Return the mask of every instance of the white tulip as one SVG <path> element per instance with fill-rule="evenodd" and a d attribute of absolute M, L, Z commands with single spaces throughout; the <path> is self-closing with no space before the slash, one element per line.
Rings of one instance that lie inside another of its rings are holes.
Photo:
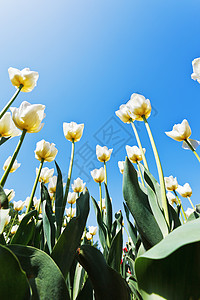
<path fill-rule="evenodd" d="M 50 194 L 54 194 L 56 192 L 57 180 L 57 176 L 54 176 L 49 179 L 48 190 Z"/>
<path fill-rule="evenodd" d="M 74 204 L 75 203 L 77 198 L 77 194 L 74 192 L 70 192 L 68 193 L 67 202 L 70 204 Z"/>
<path fill-rule="evenodd" d="M 58 151 L 55 147 L 55 144 L 53 143 L 50 144 L 48 141 L 47 143 L 44 139 L 38 142 L 37 141 L 35 153 L 35 158 L 39 160 L 40 161 L 42 160 L 50 162 L 54 160 L 56 156 Z"/>
<path fill-rule="evenodd" d="M 12 119 L 11 114 L 10 112 L 6 112 L 0 120 L 0 137 L 13 137 L 21 135 L 21 131 L 16 127 Z"/>
<path fill-rule="evenodd" d="M 110 160 L 111 152 L 112 154 L 113 149 L 109 149 L 105 146 L 102 147 L 99 145 L 96 146 L 96 151 L 97 159 L 101 162 L 106 162 Z"/>
<path fill-rule="evenodd" d="M 15 68 L 10 67 L 8 70 L 9 76 L 11 81 L 13 85 L 17 88 L 22 84 L 23 86 L 21 90 L 21 91 L 25 92 L 29 92 L 33 90 L 33 89 L 36 85 L 39 76 L 38 72 L 32 71 L 31 72 L 29 68 L 25 68 L 22 70 L 21 71 Z"/>
<path fill-rule="evenodd" d="M 25 203 L 23 201 L 19 200 L 20 201 L 13 201 L 13 206 L 14 210 L 19 211 L 21 211 L 24 207 Z"/>
<path fill-rule="evenodd" d="M 85 236 L 86 236 L 87 240 L 92 240 L 93 237 L 88 231 Z"/>
<path fill-rule="evenodd" d="M 71 218 L 74 217 L 75 213 L 76 213 L 76 209 L 74 208 L 67 208 L 65 209 L 67 217 Z"/>
<path fill-rule="evenodd" d="M 20 225 L 14 225 L 11 230 L 11 234 L 15 234 L 19 226 Z"/>
<path fill-rule="evenodd" d="M 132 119 L 131 117 L 131 113 L 129 107 L 125 104 L 124 104 L 120 106 L 119 111 L 118 109 L 115 113 L 121 120 L 122 121 L 125 123 L 131 123 Z"/>
<path fill-rule="evenodd" d="M 142 95 L 135 93 L 134 92 L 131 96 L 130 100 L 126 104 L 129 109 L 131 113 L 131 119 L 134 120 L 143 121 L 142 115 L 143 117 L 144 115 L 146 119 L 150 116 L 151 112 L 151 105 L 149 99 L 147 99 Z"/>
<path fill-rule="evenodd" d="M 27 207 L 29 205 L 30 197 L 28 196 L 24 202 L 25 207 Z M 33 204 L 36 200 L 37 202 L 37 197 L 35 196 L 34 195 L 33 202 Z"/>
<path fill-rule="evenodd" d="M 93 177 L 94 181 L 98 183 L 102 183 L 103 182 L 105 178 L 105 174 L 104 169 L 102 166 L 100 169 L 95 169 L 91 171 L 91 176 Z"/>
<path fill-rule="evenodd" d="M 132 163 L 137 163 L 137 162 L 142 160 L 142 154 L 140 149 L 136 146 L 131 146 L 133 147 L 126 145 L 126 150 L 128 157 Z M 144 148 L 143 149 L 144 154 L 146 150 L 145 148 Z"/>
<path fill-rule="evenodd" d="M 15 193 L 14 189 L 4 189 L 4 191 L 8 199 L 8 201 L 10 201 L 15 197 Z"/>
<path fill-rule="evenodd" d="M 93 236 L 96 234 L 97 230 L 97 226 L 89 226 L 89 233 Z"/>
<path fill-rule="evenodd" d="M 33 199 L 33 204 L 35 208 L 35 209 L 39 211 L 39 213 L 42 213 L 41 209 L 41 205 L 39 204 L 41 204 L 41 200 L 36 198 L 35 196 Z M 40 208 L 40 212 L 39 210 Z"/>
<path fill-rule="evenodd" d="M 10 171 L 10 173 L 14 172 L 20 167 L 21 163 L 17 163 L 17 160 L 15 160 Z M 3 169 L 5 172 L 8 167 L 12 158 L 10 155 L 5 162 L 3 166 Z"/>
<path fill-rule="evenodd" d="M 182 186 L 178 185 L 177 192 L 183 197 L 190 197 L 192 194 L 192 190 L 189 184 L 187 183 L 186 183 Z"/>
<path fill-rule="evenodd" d="M 47 168 L 49 167 L 46 167 L 42 168 L 39 179 L 39 182 L 48 183 L 50 178 L 53 176 L 54 171 L 53 167 L 52 169 Z M 36 168 L 36 175 L 38 174 L 39 168 Z"/>
<path fill-rule="evenodd" d="M 177 141 L 183 141 L 189 138 L 191 134 L 191 129 L 189 125 L 187 120 L 185 119 L 184 119 L 181 124 L 176 124 L 173 126 L 173 130 L 169 132 L 165 132 L 167 136 L 168 136 Z"/>
<path fill-rule="evenodd" d="M 188 218 L 194 211 L 195 210 L 191 208 L 187 208 L 187 210 L 185 212 L 186 217 Z"/>
<path fill-rule="evenodd" d="M 166 195 L 169 202 L 173 207 L 174 202 L 175 203 L 178 204 L 178 202 L 175 195 L 173 193 L 169 192 L 166 194 Z"/>
<path fill-rule="evenodd" d="M 199 81 L 197 82 L 200 83 L 200 58 L 197 58 L 192 61 L 193 73 L 192 72 L 191 77 L 194 81 L 195 80 Z"/>
<path fill-rule="evenodd" d="M 24 213 L 23 212 L 20 216 L 18 213 L 18 219 L 20 223 L 26 214 Z"/>
<path fill-rule="evenodd" d="M 106 205 L 105 198 L 102 198 L 102 210 L 106 209 Z M 98 201 L 99 206 L 100 208 L 100 201 Z"/>
<path fill-rule="evenodd" d="M 9 223 L 11 216 L 10 218 L 9 213 L 10 209 L 0 209 L 0 233 L 1 235 L 3 231 L 5 226 Z"/>
<path fill-rule="evenodd" d="M 166 189 L 170 191 L 173 191 L 177 189 L 178 188 L 178 184 L 176 176 L 175 179 L 172 175 L 168 177 L 164 177 Z"/>
<path fill-rule="evenodd" d="M 45 116 L 44 109 L 45 109 L 45 105 L 39 104 L 35 104 L 31 105 L 28 101 L 23 101 L 20 106 L 19 108 L 13 107 L 10 108 L 10 109 L 12 113 L 12 117 L 15 124 L 20 130 L 24 130 L 24 128 L 27 132 L 32 133 L 38 132 L 43 128 L 44 124 L 45 123 L 41 123 Z"/>
<path fill-rule="evenodd" d="M 63 129 L 65 138 L 70 141 L 72 142 L 72 141 L 76 142 L 80 140 L 82 136 L 84 127 L 84 124 L 78 124 L 75 122 L 68 123 L 64 122 L 63 125 Z"/>
<path fill-rule="evenodd" d="M 125 161 L 118 161 L 118 166 L 121 173 L 123 174 L 125 165 Z"/>
<path fill-rule="evenodd" d="M 82 192 L 84 188 L 86 183 L 83 183 L 83 179 L 82 181 L 79 177 L 75 180 L 74 179 L 74 184 L 73 182 L 72 187 L 73 191 L 78 193 Z"/>

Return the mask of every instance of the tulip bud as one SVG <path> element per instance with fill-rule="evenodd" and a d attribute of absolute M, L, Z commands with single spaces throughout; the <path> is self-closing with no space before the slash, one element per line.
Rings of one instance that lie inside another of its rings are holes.
<path fill-rule="evenodd" d="M 111 152 L 112 154 L 113 149 L 109 149 L 105 146 L 102 147 L 98 145 L 96 147 L 96 151 L 97 159 L 101 162 L 106 162 L 110 160 Z"/>
<path fill-rule="evenodd" d="M 173 126 L 173 130 L 169 132 L 165 132 L 166 135 L 177 141 L 183 141 L 189 138 L 191 134 L 191 129 L 189 125 L 187 120 L 185 119 L 184 119 L 181 124 L 176 124 Z"/>
<path fill-rule="evenodd" d="M 0 209 L 0 233 L 1 235 L 3 231 L 5 226 L 10 222 L 10 218 L 11 218 L 9 215 L 9 213 L 10 209 Z"/>
<path fill-rule="evenodd" d="M 70 204 L 74 204 L 75 203 L 77 198 L 77 194 L 74 192 L 70 192 L 68 193 L 67 202 Z"/>
<path fill-rule="evenodd" d="M 10 171 L 10 173 L 14 172 L 19 168 L 21 164 L 16 162 L 18 161 L 16 160 L 15 160 Z M 5 162 L 3 166 L 3 169 L 5 172 L 8 167 L 12 158 L 10 155 Z"/>
<path fill-rule="evenodd" d="M 125 161 L 118 161 L 118 166 L 121 173 L 123 174 L 124 171 Z"/>
<path fill-rule="evenodd" d="M 34 104 L 32 105 L 26 101 L 23 101 L 20 106 L 19 108 L 13 107 L 10 108 L 10 109 L 12 113 L 12 118 L 16 126 L 21 130 L 25 130 L 30 133 L 33 133 L 38 132 L 43 128 L 44 124 L 45 123 L 41 123 L 45 116 L 44 110 L 46 106 L 39 104 Z"/>
<path fill-rule="evenodd" d="M 17 201 L 13 201 L 13 206 L 14 210 L 19 211 L 21 211 L 24 207 L 25 203 L 23 201 L 19 200 L 20 201 L 15 202 Z"/>
<path fill-rule="evenodd" d="M 83 183 L 83 179 L 82 181 L 79 177 L 75 180 L 74 181 L 73 185 L 72 183 L 72 188 L 74 192 L 78 193 L 82 192 L 84 188 L 86 183 Z"/>
<path fill-rule="evenodd" d="M 24 213 L 20 215 L 18 213 L 18 219 L 20 223 L 26 214 Z"/>
<path fill-rule="evenodd" d="M 84 127 L 84 124 L 78 124 L 75 122 L 68 123 L 64 122 L 63 124 L 63 128 L 64 134 L 66 139 L 72 142 L 72 141 L 76 142 L 80 140 L 82 136 Z"/>
<path fill-rule="evenodd" d="M 131 123 L 132 119 L 131 118 L 131 113 L 129 107 L 125 104 L 124 104 L 120 106 L 119 110 L 114 113 L 122 120 L 120 121 L 123 121 L 125 123 Z"/>
<path fill-rule="evenodd" d="M 50 144 L 48 141 L 47 143 L 44 139 L 38 142 L 37 141 L 35 153 L 35 158 L 39 160 L 40 161 L 42 160 L 50 162 L 54 160 L 56 156 L 58 151 L 55 147 L 55 144 L 53 143 Z"/>
<path fill-rule="evenodd" d="M 71 218 L 74 217 L 75 213 L 76 213 L 76 209 L 74 208 L 67 208 L 65 209 L 67 217 Z"/>
<path fill-rule="evenodd" d="M 43 168 L 42 168 L 39 179 L 39 182 L 48 183 L 50 178 L 53 176 L 54 171 L 53 167 L 52 169 L 50 169 L 47 167 Z M 36 170 L 36 174 L 37 176 L 39 170 L 37 167 Z"/>
<path fill-rule="evenodd" d="M 29 92 L 33 90 L 33 89 L 36 85 L 39 76 L 38 72 L 32 71 L 31 72 L 29 68 L 25 68 L 22 70 L 21 71 L 15 68 L 10 67 L 8 70 L 9 76 L 11 81 L 13 85 L 17 88 L 21 85 L 23 85 L 21 91 L 25 92 Z"/>
<path fill-rule="evenodd" d="M 102 167 L 99 169 L 95 169 L 91 171 L 91 176 L 93 177 L 94 181 L 98 183 L 102 183 L 104 181 L 105 177 L 104 168 Z"/>
<path fill-rule="evenodd" d="M 178 184 L 176 176 L 174 179 L 172 175 L 168 177 L 164 177 L 166 189 L 170 191 L 173 191 L 177 189 L 178 188 Z"/>
<path fill-rule="evenodd" d="M 50 178 L 49 181 L 48 190 L 50 194 L 54 194 L 56 192 L 57 180 L 57 176 L 54 176 Z"/>
<path fill-rule="evenodd" d="M 15 234 L 19 226 L 20 225 L 14 225 L 11 230 L 11 234 Z"/>
<path fill-rule="evenodd" d="M 106 209 L 106 205 L 105 198 L 102 198 L 102 210 Z M 100 201 L 98 203 L 100 208 Z"/>
<path fill-rule="evenodd" d="M 169 202 L 173 207 L 173 205 L 174 203 L 178 204 L 178 202 L 175 195 L 173 193 L 169 192 L 168 191 L 167 195 L 166 195 Z"/>
<path fill-rule="evenodd" d="M 4 189 L 4 191 L 8 199 L 8 201 L 10 201 L 15 197 L 15 193 L 14 189 Z"/>
<path fill-rule="evenodd" d="M 136 146 L 131 147 L 127 145 L 126 144 L 126 149 L 129 160 L 133 163 L 137 163 L 137 162 L 142 160 L 142 154 L 140 149 Z M 146 150 L 145 148 L 144 148 L 143 149 L 144 154 Z"/>
<path fill-rule="evenodd" d="M 130 111 L 131 112 L 130 115 L 132 119 L 132 120 L 143 121 L 143 118 L 141 117 L 145 116 L 146 119 L 150 116 L 151 112 L 151 105 L 149 99 L 147 99 L 142 95 L 135 93 L 134 92 L 131 96 L 131 98 L 126 104 Z"/>
<path fill-rule="evenodd" d="M 200 83 L 200 58 L 197 58 L 192 61 L 193 73 L 192 72 L 191 77 L 193 80 L 197 80 L 198 83 Z"/>
<path fill-rule="evenodd" d="M 89 233 L 93 236 L 96 234 L 97 230 L 97 226 L 89 226 Z"/>
<path fill-rule="evenodd" d="M 93 237 L 88 231 L 85 236 L 86 236 L 87 240 L 92 240 L 92 236 Z"/>
<path fill-rule="evenodd" d="M 177 192 L 183 197 L 190 197 L 192 194 L 192 190 L 189 184 L 187 183 L 186 183 L 182 186 L 178 185 Z"/>
<path fill-rule="evenodd" d="M 6 112 L 0 120 L 0 137 L 12 137 L 21 135 L 21 131 L 16 127 L 12 119 L 11 114 L 10 112 Z"/>
<path fill-rule="evenodd" d="M 185 212 L 186 217 L 188 218 L 194 211 L 194 209 L 188 208 L 187 209 Z"/>

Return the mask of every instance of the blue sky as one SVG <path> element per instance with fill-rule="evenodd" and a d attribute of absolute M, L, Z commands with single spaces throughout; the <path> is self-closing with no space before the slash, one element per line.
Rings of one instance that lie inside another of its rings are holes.
<path fill-rule="evenodd" d="M 200 5 L 199 1 L 162 1 L 110 0 L 42 1 L 14 1 L 8 0 L 0 5 L 0 79 L 1 83 L 0 94 L 2 108 L 15 91 L 9 80 L 7 70 L 10 66 L 21 69 L 27 67 L 39 72 L 38 86 L 30 93 L 21 93 L 13 105 L 18 107 L 24 99 L 32 103 L 40 103 L 46 105 L 45 127 L 38 133 L 27 135 L 17 160 L 23 164 L 16 172 L 10 175 L 5 187 L 15 189 L 16 193 L 15 200 L 24 200 L 31 192 L 35 176 L 35 169 L 40 164 L 34 157 L 35 144 L 42 139 L 55 143 L 58 149 L 57 161 L 65 175 L 68 170 L 71 143 L 64 138 L 62 127 L 63 122 L 85 123 L 84 133 L 80 142 L 76 143 L 76 151 L 80 152 L 87 145 L 93 151 L 85 163 L 79 154 L 76 158 L 88 176 L 80 174 L 78 167 L 74 165 L 73 178 L 80 176 L 87 182 L 88 189 L 94 197 L 98 199 L 98 186 L 90 178 L 90 166 L 95 165 L 98 169 L 101 165 L 95 157 L 96 144 L 105 145 L 114 148 L 112 157 L 108 165 L 108 183 L 115 211 L 122 209 L 122 177 L 118 170 L 117 161 L 124 160 L 126 143 L 132 146 L 137 144 L 130 125 L 124 124 L 115 116 L 115 112 L 121 104 L 128 101 L 132 93 L 137 92 L 150 99 L 153 109 L 149 122 L 154 135 L 164 170 L 165 176 L 177 176 L 179 183 L 189 182 L 193 190 L 192 200 L 196 204 L 200 202 L 199 196 L 200 190 L 199 180 L 200 166 L 194 155 L 190 152 L 181 148 L 181 144 L 167 137 L 164 132 L 170 131 L 175 123 L 179 123 L 186 117 L 192 129 L 192 138 L 200 140 L 199 122 L 200 98 L 200 85 L 191 79 L 193 59 L 200 56 L 200 45 L 199 32 L 200 24 L 199 13 Z M 144 125 L 141 121 L 137 126 L 143 145 L 147 150 L 146 154 L 151 173 L 158 178 L 153 155 Z M 1 147 L 1 167 L 8 155 L 12 155 L 18 139 L 14 138 Z M 108 136 L 109 130 L 115 130 L 115 141 L 112 135 Z M 50 168 L 54 167 L 54 163 L 44 163 Z M 186 209 L 189 205 L 187 202 L 183 202 Z M 91 222 L 96 222 L 92 216 Z"/>

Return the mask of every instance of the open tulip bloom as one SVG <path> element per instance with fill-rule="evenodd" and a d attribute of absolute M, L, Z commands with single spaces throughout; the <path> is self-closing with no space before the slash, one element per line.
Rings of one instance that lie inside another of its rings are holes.
<path fill-rule="evenodd" d="M 197 58 L 192 61 L 193 73 L 192 72 L 191 77 L 193 80 L 197 80 L 198 83 L 200 83 L 200 58 Z"/>

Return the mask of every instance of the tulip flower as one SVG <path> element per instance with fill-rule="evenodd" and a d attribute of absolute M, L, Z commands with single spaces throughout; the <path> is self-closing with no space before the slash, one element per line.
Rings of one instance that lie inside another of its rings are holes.
<path fill-rule="evenodd" d="M 25 203 L 23 201 L 19 200 L 20 201 L 13 201 L 13 206 L 14 210 L 19 211 L 21 211 L 24 207 Z"/>
<path fill-rule="evenodd" d="M 193 73 L 192 72 L 191 77 L 193 80 L 197 80 L 198 83 L 200 83 L 200 58 L 197 58 L 192 61 Z"/>
<path fill-rule="evenodd" d="M 68 123 L 64 122 L 63 125 L 63 129 L 65 138 L 70 141 L 72 142 L 76 142 L 80 140 L 82 136 L 84 127 L 84 124 L 78 124 L 75 122 Z"/>
<path fill-rule="evenodd" d="M 56 156 L 58 151 L 55 147 L 55 144 L 53 143 L 50 144 L 48 141 L 47 143 L 44 139 L 38 142 L 37 141 L 35 153 L 35 158 L 39 160 L 39 161 L 43 161 L 42 160 L 50 162 L 54 160 Z"/>
<path fill-rule="evenodd" d="M 174 203 L 178 204 L 178 202 L 175 195 L 173 193 L 169 192 L 168 191 L 167 195 L 166 195 L 169 202 L 173 207 L 173 205 Z"/>
<path fill-rule="evenodd" d="M 104 181 L 105 177 L 104 172 L 104 168 L 102 167 L 99 169 L 95 169 L 91 171 L 91 176 L 93 177 L 94 181 L 98 183 L 102 183 Z"/>
<path fill-rule="evenodd" d="M 132 122 L 131 113 L 130 109 L 129 108 L 126 104 L 124 104 L 120 106 L 119 110 L 118 110 L 114 113 L 120 118 L 122 122 L 126 123 L 130 123 Z"/>
<path fill-rule="evenodd" d="M 68 195 L 67 202 L 72 205 L 73 204 L 76 202 L 77 196 L 76 192 L 69 192 Z"/>
<path fill-rule="evenodd" d="M 124 171 L 125 161 L 118 161 L 118 166 L 121 174 L 122 172 L 122 175 Z"/>
<path fill-rule="evenodd" d="M 135 93 L 134 92 L 131 96 L 130 100 L 126 104 L 129 109 L 131 113 L 131 118 L 132 120 L 143 121 L 143 117 L 147 118 L 146 119 L 150 116 L 151 112 L 151 105 L 149 99 L 147 99 L 142 95 Z"/>
<path fill-rule="evenodd" d="M 20 225 L 14 225 L 11 229 L 11 234 L 15 234 L 19 226 Z"/>
<path fill-rule="evenodd" d="M 11 114 L 10 112 L 6 112 L 2 118 L 0 120 L 0 136 L 5 138 L 19 136 L 21 134 L 20 130 L 16 127 L 12 119 Z"/>
<path fill-rule="evenodd" d="M 12 83 L 16 88 L 19 88 L 21 84 L 23 86 L 20 91 L 27 92 L 31 92 L 36 85 L 39 76 L 38 72 L 32 71 L 31 72 L 29 68 L 25 68 L 22 70 L 21 71 L 15 68 L 10 67 L 8 70 L 9 76 Z"/>
<path fill-rule="evenodd" d="M 110 160 L 111 152 L 112 154 L 113 149 L 109 149 L 105 146 L 102 147 L 99 145 L 96 146 L 96 151 L 97 159 L 101 162 L 106 162 Z"/>
<path fill-rule="evenodd" d="M 186 198 L 191 196 L 192 194 L 192 190 L 189 184 L 187 183 L 186 182 L 183 186 L 179 185 L 178 186 L 177 190 L 178 192 L 181 196 Z"/>
<path fill-rule="evenodd" d="M 86 236 L 87 240 L 92 240 L 93 238 L 93 237 L 88 231 L 85 236 Z"/>
<path fill-rule="evenodd" d="M 54 171 L 53 167 L 52 169 L 50 169 L 47 167 L 43 168 L 42 168 L 39 178 L 39 182 L 48 183 L 50 178 L 53 176 Z M 36 175 L 38 175 L 38 173 L 39 169 L 37 167 L 36 169 Z"/>
<path fill-rule="evenodd" d="M 97 230 L 97 226 L 89 226 L 89 232 L 92 236 L 96 235 Z"/>
<path fill-rule="evenodd" d="M 15 160 L 10 170 L 10 173 L 14 172 L 19 168 L 21 164 L 16 162 L 18 161 L 16 160 Z M 3 166 L 3 169 L 5 172 L 8 167 L 12 158 L 10 155 L 5 162 Z"/>
<path fill-rule="evenodd" d="M 10 209 L 0 209 L 0 234 L 2 234 L 5 226 L 9 223 L 10 219 L 9 213 Z"/>
<path fill-rule="evenodd" d="M 15 193 L 14 189 L 4 189 L 4 191 L 8 199 L 8 201 L 10 201 L 15 197 Z"/>
<path fill-rule="evenodd" d="M 102 210 L 105 210 L 106 209 L 106 205 L 105 198 L 102 198 Z M 100 208 L 100 201 L 98 203 Z"/>
<path fill-rule="evenodd" d="M 164 177 L 166 188 L 168 191 L 173 191 L 177 189 L 178 188 L 178 184 L 176 176 L 175 179 L 172 175 L 168 177 Z"/>
<path fill-rule="evenodd" d="M 185 119 L 184 119 L 181 124 L 176 124 L 173 126 L 173 130 L 169 132 L 165 132 L 168 136 L 177 141 L 183 141 L 189 138 L 191 134 L 191 129 L 189 125 L 187 120 Z"/>
<path fill-rule="evenodd" d="M 133 147 L 126 145 L 126 149 L 128 157 L 132 163 L 137 163 L 137 162 L 142 160 L 142 155 L 140 149 L 136 146 L 131 146 Z M 146 150 L 144 147 L 143 150 L 144 154 L 146 151 Z"/>
<path fill-rule="evenodd" d="M 67 208 L 65 209 L 67 217 L 71 218 L 74 217 L 75 213 L 76 213 L 76 209 L 74 208 Z"/>
<path fill-rule="evenodd" d="M 24 213 L 23 212 L 20 216 L 18 213 L 18 219 L 20 223 L 26 214 Z"/>
<path fill-rule="evenodd" d="M 187 208 L 187 210 L 185 212 L 187 218 L 196 210 L 189 208 Z"/>
<path fill-rule="evenodd" d="M 54 176 L 50 178 L 49 179 L 48 189 L 50 196 L 54 194 L 55 194 L 56 190 L 57 182 L 57 176 Z"/>
<path fill-rule="evenodd" d="M 36 198 L 35 196 L 33 199 L 33 204 L 35 208 L 35 209 L 39 211 L 39 213 L 41 213 L 40 204 L 41 204 L 41 200 Z"/>
<path fill-rule="evenodd" d="M 82 192 L 84 188 L 86 183 L 83 183 L 83 179 L 82 181 L 79 177 L 75 180 L 74 181 L 73 185 L 72 183 L 72 188 L 74 192 L 78 193 Z"/>

